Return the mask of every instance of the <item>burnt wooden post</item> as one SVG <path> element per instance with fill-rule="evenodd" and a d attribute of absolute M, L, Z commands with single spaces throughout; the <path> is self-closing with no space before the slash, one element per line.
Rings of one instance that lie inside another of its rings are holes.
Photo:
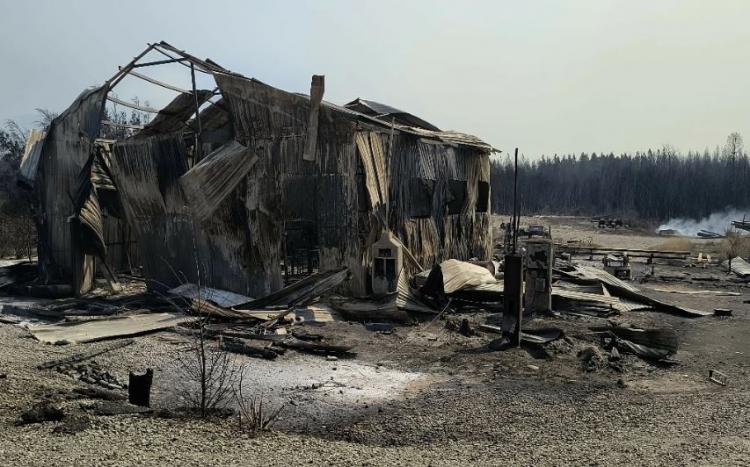
<path fill-rule="evenodd" d="M 503 332 L 507 335 L 514 335 L 515 338 L 514 343 L 520 347 L 521 337 L 521 325 L 523 309 L 522 303 L 523 295 L 523 258 L 520 254 L 505 255 L 504 272 L 504 297 L 503 320 Z"/>
<path fill-rule="evenodd" d="M 140 406 L 149 407 L 150 405 L 150 393 L 153 377 L 153 370 L 149 368 L 143 375 L 138 375 L 132 372 L 129 372 L 129 383 L 128 387 L 129 403 Z"/>

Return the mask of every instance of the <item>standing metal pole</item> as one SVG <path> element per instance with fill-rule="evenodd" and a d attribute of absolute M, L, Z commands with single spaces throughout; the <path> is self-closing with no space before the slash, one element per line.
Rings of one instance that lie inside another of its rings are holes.
<path fill-rule="evenodd" d="M 199 113 L 200 105 L 197 93 L 196 87 L 195 68 L 193 63 L 191 62 L 190 66 L 191 74 L 192 88 L 192 92 L 194 97 L 195 111 L 195 119 L 197 123 L 197 131 L 195 135 L 195 140 L 194 163 L 200 162 L 201 156 L 201 140 L 202 128 L 201 121 Z"/>
<path fill-rule="evenodd" d="M 518 229 L 517 196 L 517 189 L 518 167 L 518 149 L 516 146 L 515 151 L 514 171 L 513 206 L 513 247 L 513 253 L 517 253 L 517 233 Z"/>

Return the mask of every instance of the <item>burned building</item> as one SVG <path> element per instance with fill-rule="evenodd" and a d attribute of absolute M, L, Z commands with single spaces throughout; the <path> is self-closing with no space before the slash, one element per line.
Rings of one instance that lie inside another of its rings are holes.
<path fill-rule="evenodd" d="M 310 96 L 287 92 L 228 70 L 208 59 L 202 60 L 163 42 L 151 45 L 100 87 L 85 91 L 51 125 L 47 133 L 24 157 L 22 172 L 35 193 L 40 275 L 46 283 L 69 283 L 76 294 L 90 290 L 95 269 L 140 268 L 151 287 L 170 287 L 182 282 L 195 282 L 256 297 L 275 291 L 295 276 L 345 267 L 351 272 L 342 292 L 362 296 L 371 292 L 372 245 L 387 232 L 404 248 L 403 268 L 427 267 L 448 258 L 490 258 L 491 252 L 489 158 L 494 149 L 474 136 L 445 131 L 411 114 L 360 98 L 342 107 L 323 101 L 324 77 L 313 76 Z M 179 93 L 144 126 L 116 124 L 106 120 L 105 103 L 115 98 L 109 92 L 128 74 Z M 187 73 L 210 75 L 216 82 L 216 89 L 183 91 L 139 73 L 141 69 L 166 63 L 184 64 Z M 107 139 L 105 129 L 116 125 L 128 127 L 124 137 Z M 159 53 L 161 60 L 145 61 L 146 54 Z"/>

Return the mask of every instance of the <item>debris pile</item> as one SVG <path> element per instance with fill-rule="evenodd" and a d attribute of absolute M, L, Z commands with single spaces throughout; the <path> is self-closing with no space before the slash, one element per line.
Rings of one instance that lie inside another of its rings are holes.
<path fill-rule="evenodd" d="M 56 371 L 66 375 L 74 379 L 88 384 L 97 385 L 110 390 L 122 390 L 127 389 L 127 384 L 119 381 L 110 372 L 103 369 L 94 361 L 91 361 L 86 363 L 72 364 L 62 364 L 55 367 Z"/>

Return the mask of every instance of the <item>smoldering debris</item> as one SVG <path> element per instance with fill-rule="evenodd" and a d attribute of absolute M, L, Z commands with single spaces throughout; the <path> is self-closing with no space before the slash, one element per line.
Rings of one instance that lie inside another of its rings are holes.
<path fill-rule="evenodd" d="M 709 234 L 706 238 L 717 238 L 732 228 L 733 222 L 738 219 L 750 218 L 750 212 L 734 209 L 730 209 L 713 213 L 699 220 L 684 218 L 679 218 L 671 219 L 667 222 L 660 225 L 656 230 L 657 233 L 661 231 L 673 231 L 683 236 L 698 237 L 702 237 L 701 232 L 705 232 Z"/>

